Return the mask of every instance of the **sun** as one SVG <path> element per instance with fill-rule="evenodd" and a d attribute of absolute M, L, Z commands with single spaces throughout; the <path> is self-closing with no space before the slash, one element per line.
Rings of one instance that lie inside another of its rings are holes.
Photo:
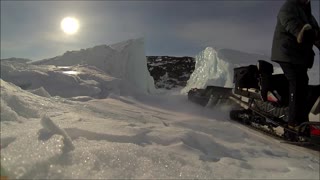
<path fill-rule="evenodd" d="M 60 24 L 61 28 L 65 33 L 70 35 L 74 34 L 78 31 L 79 27 L 79 22 L 76 18 L 72 17 L 67 17 L 63 18 Z"/>

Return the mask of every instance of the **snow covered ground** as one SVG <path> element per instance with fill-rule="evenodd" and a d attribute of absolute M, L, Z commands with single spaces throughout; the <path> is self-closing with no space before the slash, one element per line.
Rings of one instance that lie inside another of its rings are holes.
<path fill-rule="evenodd" d="M 95 67 L 87 62 L 81 65 L 69 64 L 55 64 L 55 60 L 48 64 L 33 64 L 22 62 L 1 62 L 1 165 L 11 178 L 26 179 L 121 179 L 125 178 L 148 179 L 154 178 L 187 179 L 193 178 L 204 179 L 236 179 L 240 178 L 265 179 L 319 179 L 319 154 L 296 146 L 285 144 L 229 120 L 228 113 L 228 107 L 213 109 L 204 108 L 188 101 L 186 96 L 180 93 L 181 89 L 150 91 L 153 87 L 148 84 L 149 74 L 143 70 L 147 65 L 135 66 L 119 66 L 116 73 Z M 138 58 L 130 58 L 131 50 L 125 51 L 126 55 L 121 57 L 121 64 L 128 64 L 128 61 L 142 61 Z M 138 49 L 142 47 L 133 41 L 124 43 L 130 49 Z M 127 78 L 129 73 L 136 73 L 135 77 L 143 77 L 144 86 L 137 79 Z M 115 61 L 111 59 L 104 58 L 107 64 Z M 142 57 L 141 48 L 135 57 Z M 123 48 L 123 44 L 119 44 L 113 49 Z"/>

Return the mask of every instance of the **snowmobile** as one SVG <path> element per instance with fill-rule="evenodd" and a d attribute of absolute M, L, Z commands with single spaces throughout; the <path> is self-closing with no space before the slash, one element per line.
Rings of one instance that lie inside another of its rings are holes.
<path fill-rule="evenodd" d="M 229 88 L 214 86 L 208 86 L 204 89 L 191 89 L 188 93 L 188 99 L 191 101 L 207 107 L 222 105 L 227 105 L 232 107 L 230 114 L 230 119 L 238 121 L 245 125 L 250 126 L 281 138 L 287 142 L 297 143 L 305 145 L 309 143 L 320 147 L 320 121 L 314 122 L 311 121 L 302 123 L 298 128 L 289 128 L 287 120 L 288 116 L 289 94 L 289 84 L 284 74 L 273 74 L 273 65 L 270 63 L 259 59 L 257 65 L 251 65 L 234 68 L 234 74 L 233 78 L 234 88 Z M 309 113 L 312 113 L 316 115 L 320 113 L 320 85 L 308 85 L 308 96 L 305 102 Z"/>

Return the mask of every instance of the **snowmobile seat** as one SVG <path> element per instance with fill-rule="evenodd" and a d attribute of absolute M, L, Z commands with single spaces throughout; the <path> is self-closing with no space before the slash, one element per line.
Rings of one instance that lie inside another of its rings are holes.
<path fill-rule="evenodd" d="M 238 88 L 248 88 L 246 89 L 252 88 L 259 89 L 258 82 L 258 71 L 257 66 L 251 65 L 247 66 L 245 66 L 234 68 L 234 75 L 233 82 L 235 83 L 235 87 Z"/>
<path fill-rule="evenodd" d="M 270 63 L 263 60 L 258 60 L 257 68 L 258 68 L 259 75 L 258 82 L 259 80 L 260 92 L 261 98 L 265 101 L 277 102 L 278 104 L 283 106 L 287 106 L 289 102 L 289 85 L 288 81 L 284 75 L 285 74 L 280 74 L 272 75 L 273 71 L 273 65 Z"/>
<path fill-rule="evenodd" d="M 273 65 L 270 63 L 266 61 L 262 60 L 258 60 L 257 68 L 258 68 L 259 73 L 267 75 L 272 75 L 274 71 L 273 70 Z"/>

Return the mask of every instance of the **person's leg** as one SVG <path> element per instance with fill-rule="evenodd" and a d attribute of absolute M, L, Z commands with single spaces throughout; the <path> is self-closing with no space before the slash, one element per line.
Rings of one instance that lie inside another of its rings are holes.
<path fill-rule="evenodd" d="M 285 75 L 289 82 L 289 108 L 288 121 L 288 125 L 292 126 L 296 126 L 299 125 L 304 122 L 308 121 L 308 115 L 306 103 L 307 98 L 308 94 L 308 83 L 309 79 L 307 73 L 307 68 L 302 65 L 296 65 L 288 63 L 279 63 L 284 72 Z"/>

